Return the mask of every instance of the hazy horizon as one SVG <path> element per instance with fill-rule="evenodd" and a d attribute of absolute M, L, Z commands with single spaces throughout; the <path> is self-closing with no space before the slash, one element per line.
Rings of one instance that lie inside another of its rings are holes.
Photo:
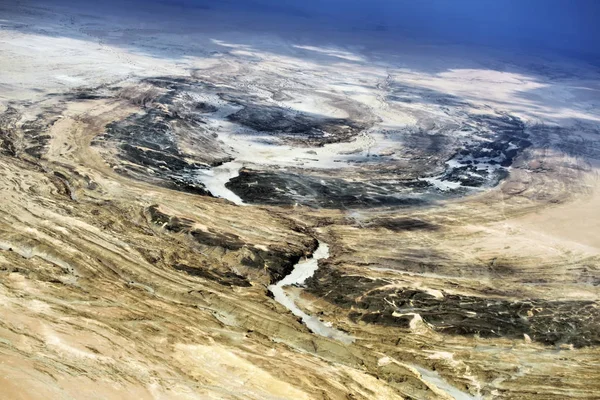
<path fill-rule="evenodd" d="M 589 0 L 568 1 L 564 0 L 459 0 L 450 2 L 442 0 L 375 0 L 367 2 L 360 0 L 279 0 L 151 0 L 107 1 L 97 4 L 79 1 L 52 0 L 52 4 L 75 5 L 92 9 L 100 7 L 102 13 L 109 15 L 129 15 L 143 21 L 141 16 L 161 19 L 167 23 L 193 23 L 203 24 L 202 16 L 209 11 L 225 11 L 225 20 L 230 19 L 233 24 L 243 23 L 245 28 L 277 34 L 287 34 L 293 25 L 297 31 L 309 34 L 322 31 L 331 32 L 357 33 L 383 40 L 403 39 L 443 43 L 481 45 L 498 49 L 536 51 L 555 51 L 596 62 L 600 54 L 600 27 L 595 21 L 600 12 L 600 2 Z M 40 7 L 48 5 L 48 1 L 29 0 L 20 3 L 42 3 Z M 9 6 L 12 2 L 3 0 L 2 5 Z"/>

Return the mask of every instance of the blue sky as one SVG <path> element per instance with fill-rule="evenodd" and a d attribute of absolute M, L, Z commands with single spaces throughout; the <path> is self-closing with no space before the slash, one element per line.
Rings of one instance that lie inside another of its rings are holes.
<path fill-rule="evenodd" d="M 211 0 L 159 0 L 164 3 L 171 2 L 182 6 L 207 5 L 211 7 L 227 7 L 257 13 L 271 14 L 280 18 L 293 17 L 324 20 L 341 29 L 356 29 L 375 30 L 391 35 L 402 35 L 410 37 L 474 43 L 493 46 L 514 46 L 529 48 L 557 49 L 590 54 L 600 54 L 600 0 Z"/>
<path fill-rule="evenodd" d="M 301 22 L 304 32 L 316 32 L 316 37 L 321 37 L 324 26 L 329 32 L 335 30 L 388 39 L 402 38 L 460 44 L 473 44 L 530 51 L 560 50 L 574 56 L 587 57 L 591 60 L 600 62 L 600 0 L 104 0 L 100 2 L 91 2 L 87 0 L 23 0 L 42 3 L 79 3 L 82 7 L 93 8 L 100 12 L 111 13 L 125 12 L 138 17 L 151 15 L 175 24 L 184 20 L 200 25 L 206 9 L 225 10 L 236 18 L 234 25 L 242 19 L 240 25 L 257 29 L 286 29 L 286 20 Z M 0 0 L 0 4 L 12 4 L 14 0 Z M 267 19 L 275 24 L 263 24 Z"/>

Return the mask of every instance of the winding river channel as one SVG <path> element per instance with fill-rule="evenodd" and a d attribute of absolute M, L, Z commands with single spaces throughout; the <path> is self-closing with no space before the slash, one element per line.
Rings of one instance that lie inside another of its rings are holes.
<path fill-rule="evenodd" d="M 302 285 L 306 280 L 314 275 L 318 268 L 318 260 L 329 258 L 329 246 L 325 243 L 319 241 L 319 246 L 311 257 L 297 263 L 291 273 L 275 284 L 268 287 L 277 302 L 289 309 L 295 316 L 299 317 L 306 326 L 314 333 L 326 337 L 334 339 L 347 344 L 352 343 L 354 338 L 339 330 L 332 327 L 330 323 L 323 322 L 319 318 L 310 315 L 301 310 L 294 301 L 294 299 L 287 294 L 284 287 L 294 285 Z"/>

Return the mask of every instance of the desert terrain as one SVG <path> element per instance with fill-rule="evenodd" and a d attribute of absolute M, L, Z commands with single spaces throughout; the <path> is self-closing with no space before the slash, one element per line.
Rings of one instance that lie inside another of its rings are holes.
<path fill-rule="evenodd" d="M 600 399 L 600 69 L 578 60 L 407 42 L 388 50 L 357 40 L 357 45 L 324 44 L 221 23 L 224 11 L 208 10 L 201 24 L 133 20 L 60 5 L 26 1 L 0 6 L 0 398 L 18 399 Z"/>

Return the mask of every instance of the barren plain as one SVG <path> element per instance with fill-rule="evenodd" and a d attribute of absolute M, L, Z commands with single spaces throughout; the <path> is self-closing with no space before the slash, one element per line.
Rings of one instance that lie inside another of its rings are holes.
<path fill-rule="evenodd" d="M 212 9 L 201 26 L 153 21 L 142 23 L 57 5 L 21 1 L 0 9 L 0 398 L 13 399 L 600 399 L 600 69 L 579 61 L 405 42 L 390 52 L 363 43 L 352 46 L 322 44 L 219 24 L 223 16 Z"/>

